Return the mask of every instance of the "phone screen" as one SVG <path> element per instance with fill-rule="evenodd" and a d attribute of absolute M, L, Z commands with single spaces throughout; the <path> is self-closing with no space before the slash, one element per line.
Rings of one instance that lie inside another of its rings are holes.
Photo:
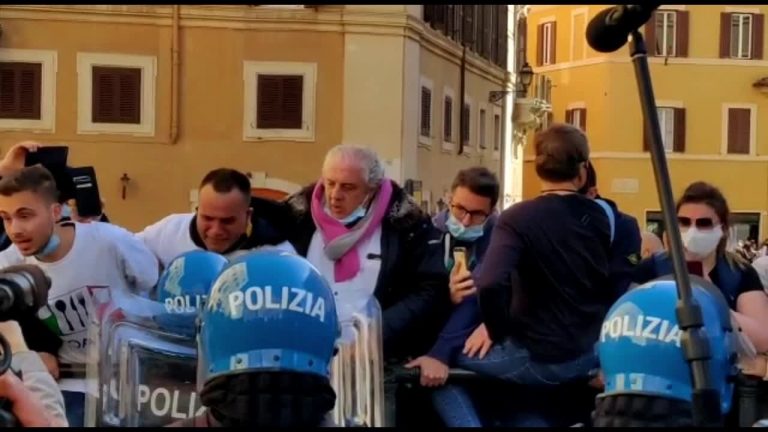
<path fill-rule="evenodd" d="M 455 247 L 453 250 L 454 262 L 456 267 L 460 267 L 466 270 L 468 269 L 466 259 L 466 248 L 462 247 Z"/>

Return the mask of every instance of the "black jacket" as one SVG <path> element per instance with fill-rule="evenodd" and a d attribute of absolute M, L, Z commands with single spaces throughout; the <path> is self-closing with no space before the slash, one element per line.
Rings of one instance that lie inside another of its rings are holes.
<path fill-rule="evenodd" d="M 448 290 L 448 280 L 440 253 L 440 233 L 435 229 L 426 213 L 398 185 L 394 184 L 388 212 L 382 223 L 381 252 L 382 263 L 374 293 L 381 307 L 383 315 L 383 334 L 385 357 L 391 360 L 424 353 L 431 346 L 450 312 L 450 302 Z M 287 199 L 297 224 L 297 229 L 292 232 L 289 239 L 299 254 L 306 257 L 316 227 L 312 218 L 310 209 L 311 197 L 314 185 L 310 185 Z"/>

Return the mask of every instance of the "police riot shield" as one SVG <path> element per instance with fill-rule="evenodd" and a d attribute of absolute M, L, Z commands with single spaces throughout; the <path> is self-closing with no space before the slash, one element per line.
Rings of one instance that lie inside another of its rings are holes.
<path fill-rule="evenodd" d="M 331 383 L 337 395 L 336 405 L 332 413 L 335 425 L 342 427 L 374 427 L 391 426 L 384 424 L 384 398 L 382 328 L 382 316 L 380 306 L 373 296 L 364 307 L 341 320 L 341 337 L 338 343 L 338 351 L 331 365 Z"/>
<path fill-rule="evenodd" d="M 196 415 L 204 410 L 196 394 L 196 373 L 197 359 L 195 339 L 195 324 L 197 305 L 189 304 L 189 296 L 182 296 L 178 302 L 162 303 L 128 293 L 121 293 L 116 296 L 112 294 L 102 298 L 91 330 L 91 357 L 99 359 L 86 365 L 89 388 L 86 399 L 86 427 L 151 427 L 162 426 Z"/>

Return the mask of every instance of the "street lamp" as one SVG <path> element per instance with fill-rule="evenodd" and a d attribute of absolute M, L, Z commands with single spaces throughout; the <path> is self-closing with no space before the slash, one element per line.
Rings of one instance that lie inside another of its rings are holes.
<path fill-rule="evenodd" d="M 525 96 L 527 95 L 528 89 L 532 82 L 534 73 L 530 65 L 526 61 L 520 69 L 517 74 L 518 81 L 521 87 L 522 95 Z"/>

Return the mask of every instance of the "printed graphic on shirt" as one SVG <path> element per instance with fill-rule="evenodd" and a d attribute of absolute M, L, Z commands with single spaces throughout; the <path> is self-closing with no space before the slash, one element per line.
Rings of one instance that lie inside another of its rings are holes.
<path fill-rule="evenodd" d="M 94 297 L 100 292 L 108 291 L 104 287 L 82 286 L 65 294 L 48 298 L 48 304 L 39 310 L 38 315 L 45 324 L 61 337 L 63 344 L 60 354 L 60 360 L 64 363 L 80 363 L 84 361 L 89 338 L 88 330 L 94 315 Z"/>

